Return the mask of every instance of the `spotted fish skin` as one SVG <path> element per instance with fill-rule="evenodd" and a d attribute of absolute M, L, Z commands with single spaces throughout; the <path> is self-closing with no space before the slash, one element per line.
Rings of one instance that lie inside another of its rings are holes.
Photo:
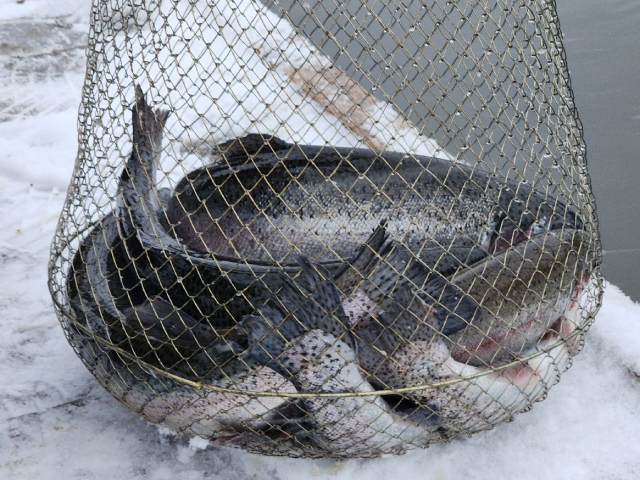
<path fill-rule="evenodd" d="M 429 415 L 405 416 L 392 410 L 388 404 L 378 395 L 368 396 L 347 396 L 335 398 L 315 398 L 305 399 L 305 404 L 315 421 L 312 437 L 318 445 L 332 452 L 347 456 L 381 451 L 399 453 L 424 446 L 439 439 L 438 424 L 428 422 Z M 364 378 L 358 366 L 353 348 L 332 335 L 316 329 L 308 332 L 296 340 L 295 345 L 282 353 L 284 365 L 304 392 L 327 392 L 370 393 L 375 390 Z"/>
<path fill-rule="evenodd" d="M 575 340 L 564 343 L 558 341 L 570 336 L 577 327 L 577 319 L 571 319 L 571 309 L 565 310 L 547 334 L 537 340 L 536 344 L 522 354 L 530 355 L 539 351 L 549 350 L 523 364 L 495 372 L 457 361 L 452 355 L 451 341 L 438 332 L 439 322 L 434 308 L 410 293 L 399 293 L 396 298 L 398 302 L 383 313 L 381 321 L 386 327 L 362 331 L 361 337 L 365 346 L 359 353 L 359 363 L 368 374 L 379 382 L 383 388 L 399 388 L 431 385 L 443 382 L 453 382 L 406 393 L 407 397 L 419 404 L 428 404 L 438 411 L 440 426 L 454 434 L 459 433 L 463 434 L 491 428 L 498 423 L 511 420 L 515 414 L 531 407 L 533 403 L 543 398 L 569 364 L 571 358 L 576 352 Z"/>
<path fill-rule="evenodd" d="M 246 331 L 250 339 L 247 354 L 262 364 L 269 366 L 293 382 L 303 392 L 352 393 L 371 393 L 375 390 L 365 379 L 358 365 L 353 340 L 349 334 L 339 292 L 319 266 L 313 265 L 305 259 L 300 259 L 306 282 L 314 291 L 307 291 L 291 282 L 285 283 L 275 302 L 277 307 L 265 306 L 255 315 L 245 316 L 240 327 Z M 309 434 L 318 446 L 332 452 L 347 456 L 382 451 L 399 453 L 408 449 L 420 447 L 439 438 L 437 414 L 429 409 L 416 409 L 408 415 L 395 411 L 379 395 L 363 396 L 347 395 L 335 398 L 306 398 L 304 403 L 315 425 Z M 351 265 L 373 265 L 370 261 L 374 251 L 369 244 L 376 243 L 377 231 Z M 354 284 L 348 277 L 357 274 L 355 268 L 344 268 L 343 273 L 336 281 L 344 286 Z"/>

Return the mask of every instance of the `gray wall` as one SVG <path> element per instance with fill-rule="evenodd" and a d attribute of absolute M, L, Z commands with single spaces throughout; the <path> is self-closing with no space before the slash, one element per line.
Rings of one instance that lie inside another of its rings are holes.
<path fill-rule="evenodd" d="M 604 251 L 604 273 L 606 278 L 635 300 L 640 302 L 640 156 L 638 152 L 638 139 L 640 135 L 640 0 L 559 0 L 558 6 L 577 107 L 583 124 L 588 151 L 589 168 L 596 198 Z"/>

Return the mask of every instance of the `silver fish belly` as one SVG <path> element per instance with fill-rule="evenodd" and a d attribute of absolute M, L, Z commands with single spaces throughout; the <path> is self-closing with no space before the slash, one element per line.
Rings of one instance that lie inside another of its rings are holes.
<path fill-rule="evenodd" d="M 538 342 L 537 350 L 548 350 L 525 363 L 496 372 L 488 372 L 481 368 L 458 362 L 452 358 L 446 343 L 438 338 L 429 343 L 415 342 L 412 346 L 417 354 L 409 375 L 405 376 L 406 383 L 411 386 L 430 385 L 443 382 L 443 385 L 406 393 L 407 397 L 419 404 L 427 403 L 437 410 L 440 420 L 440 427 L 449 430 L 451 434 L 466 434 L 492 428 L 499 423 L 512 420 L 516 414 L 529 409 L 535 402 L 543 399 L 551 386 L 557 382 L 561 373 L 568 367 L 571 356 L 568 346 L 561 343 L 555 346 L 559 337 L 555 336 Z M 404 355 L 398 351 L 399 362 Z M 528 353 L 535 353 L 536 348 Z"/>
<path fill-rule="evenodd" d="M 364 378 L 356 362 L 356 355 L 352 348 L 343 341 L 320 330 L 312 330 L 296 340 L 294 345 L 283 353 L 282 361 L 292 373 L 295 380 L 305 392 L 323 393 L 328 392 L 346 394 L 335 398 L 318 397 L 305 399 L 306 406 L 314 420 L 314 428 L 311 435 L 316 444 L 329 451 L 345 456 L 370 453 L 388 452 L 401 453 L 410 449 L 422 447 L 440 438 L 436 425 L 425 424 L 423 418 L 413 419 L 393 411 L 379 395 L 357 397 L 357 393 L 369 393 L 375 390 Z"/>

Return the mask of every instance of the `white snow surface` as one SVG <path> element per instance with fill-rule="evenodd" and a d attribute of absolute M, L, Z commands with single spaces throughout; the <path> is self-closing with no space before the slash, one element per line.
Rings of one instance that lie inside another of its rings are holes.
<path fill-rule="evenodd" d="M 367 460 L 312 460 L 257 456 L 233 449 L 213 447 L 173 435 L 134 415 L 99 386 L 68 345 L 54 313 L 46 282 L 48 251 L 76 157 L 76 118 L 82 83 L 82 48 L 73 47 L 86 29 L 88 3 L 84 0 L 0 0 L 0 28 L 26 21 L 46 27 L 59 22 L 73 25 L 59 41 L 71 55 L 62 71 L 44 69 L 43 75 L 8 68 L 9 62 L 27 67 L 43 58 L 41 54 L 56 48 L 51 41 L 23 47 L 0 41 L 0 326 L 0 478 L 5 479 L 190 479 L 217 478 L 234 480 L 255 479 L 456 479 L 639 479 L 640 473 L 640 307 L 614 286 L 608 284 L 603 306 L 587 337 L 585 349 L 544 402 L 493 431 L 401 456 Z"/>

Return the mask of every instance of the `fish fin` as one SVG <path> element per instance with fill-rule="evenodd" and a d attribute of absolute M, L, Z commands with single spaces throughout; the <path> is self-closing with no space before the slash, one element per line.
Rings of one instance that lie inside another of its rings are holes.
<path fill-rule="evenodd" d="M 261 133 L 251 133 L 241 137 L 232 139 L 219 144 L 216 149 L 216 153 L 224 156 L 230 166 L 237 164 L 251 156 L 267 153 L 268 154 L 274 154 L 291 149 L 293 145 L 275 136 Z"/>
<path fill-rule="evenodd" d="M 308 284 L 310 291 L 314 292 L 329 280 L 330 275 L 324 267 L 312 264 L 306 256 L 298 256 L 296 260 L 300 267 L 303 273 L 303 277 Z"/>
<path fill-rule="evenodd" d="M 378 263 L 369 276 L 368 280 L 360 289 L 373 300 L 380 303 L 384 307 L 386 303 L 385 298 L 389 299 L 397 291 L 402 288 L 419 288 L 430 274 L 430 270 L 422 265 L 415 259 L 413 254 L 403 246 L 394 240 L 389 240 L 380 251 L 382 259 Z"/>
<path fill-rule="evenodd" d="M 349 321 L 342 305 L 342 299 L 340 293 L 331 280 L 329 272 L 319 265 L 313 264 L 305 257 L 300 257 L 298 261 L 301 267 L 303 276 L 312 291 L 306 298 L 301 296 L 298 302 L 298 315 L 301 322 L 311 330 L 318 329 L 345 341 L 352 349 L 355 343 L 349 330 Z"/>
<path fill-rule="evenodd" d="M 380 224 L 369 238 L 358 250 L 358 252 L 354 259 L 342 266 L 334 275 L 334 283 L 337 289 L 344 295 L 349 295 L 368 278 L 380 262 L 381 257 L 386 251 L 386 247 L 385 243 L 388 237 L 386 227 L 387 221 L 380 222 Z"/>
<path fill-rule="evenodd" d="M 133 139 L 134 149 L 138 149 L 138 154 L 141 158 L 145 157 L 144 152 L 154 157 L 161 149 L 163 130 L 170 112 L 169 110 L 164 110 L 158 109 L 154 111 L 146 102 L 145 95 L 140 85 L 136 85 L 135 90 L 135 105 L 132 109 Z"/>
<path fill-rule="evenodd" d="M 248 353 L 259 362 L 290 376 L 290 369 L 280 360 L 286 350 L 292 346 L 299 337 L 311 330 L 318 329 L 342 339 L 353 346 L 354 342 L 348 329 L 348 321 L 342 307 L 339 293 L 329 279 L 329 273 L 320 266 L 312 264 L 308 259 L 302 257 L 298 260 L 302 270 L 302 278 L 313 291 L 308 292 L 288 277 L 284 277 L 280 291 L 270 299 L 268 303 L 259 309 L 259 315 L 245 315 L 238 327 L 244 330 L 249 340 Z"/>
<path fill-rule="evenodd" d="M 291 278 L 287 277 L 283 280 L 282 288 L 271 301 L 276 304 L 284 315 L 288 315 L 295 319 L 296 323 L 308 330 L 320 329 L 338 336 L 346 331 L 343 323 L 347 320 L 342 318 L 338 321 L 331 318 L 333 314 L 341 315 L 341 305 L 339 293 L 328 281 L 321 282 L 323 275 L 319 271 L 321 267 L 312 265 L 305 257 L 299 261 L 303 270 L 303 275 L 311 289 L 311 293 L 296 284 Z M 328 277 L 328 272 L 324 273 Z"/>
<path fill-rule="evenodd" d="M 440 327 L 435 308 L 422 300 L 414 291 L 407 289 L 402 289 L 394 296 L 394 300 L 380 317 L 380 323 L 384 326 L 386 330 L 393 332 L 398 338 L 392 343 L 384 331 L 383 333 L 389 348 L 396 348 L 398 342 L 418 340 L 427 340 L 431 338 L 439 331 Z"/>

